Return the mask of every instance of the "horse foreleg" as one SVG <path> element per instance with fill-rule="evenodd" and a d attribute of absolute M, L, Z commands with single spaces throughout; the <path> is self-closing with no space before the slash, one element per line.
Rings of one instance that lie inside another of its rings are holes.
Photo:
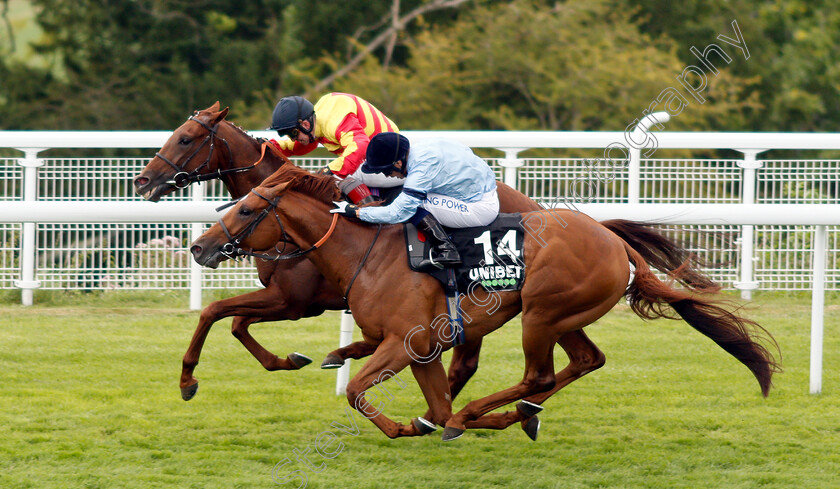
<path fill-rule="evenodd" d="M 458 395 L 465 385 L 477 370 L 480 351 L 482 343 L 482 338 L 478 338 L 477 340 L 465 343 L 453 349 L 448 372 L 449 390 L 451 398 L 450 403 Z M 435 416 L 430 408 L 423 417 L 426 419 L 430 419 Z"/>
<path fill-rule="evenodd" d="M 437 425 L 443 426 L 452 415 L 451 403 L 452 399 L 449 389 L 449 384 L 439 357 L 430 362 L 424 363 L 415 362 L 410 365 L 414 376 L 420 386 L 429 408 L 423 419 Z M 435 429 L 427 423 L 420 422 L 421 426 L 425 426 L 424 432 L 431 433 Z"/>
<path fill-rule="evenodd" d="M 396 377 L 402 385 L 403 381 L 396 375 L 412 362 L 403 345 L 403 339 L 395 335 L 390 335 L 378 347 L 375 352 L 348 384 L 346 388 L 346 394 L 349 404 L 374 424 L 387 436 L 391 438 L 406 436 L 418 436 L 426 434 L 413 423 L 408 425 L 397 423 L 383 414 L 384 400 L 393 396 L 386 392 L 386 396 L 380 396 L 381 392 L 374 392 L 371 388 L 378 385 L 386 379 Z M 375 401 L 376 405 L 369 403 L 368 395 Z"/>
<path fill-rule="evenodd" d="M 289 305 L 283 293 L 273 285 L 269 287 L 235 297 L 213 302 L 202 310 L 198 324 L 183 360 L 180 382 L 181 393 L 184 400 L 190 400 L 197 392 L 198 380 L 192 376 L 198 363 L 202 348 L 210 329 L 214 323 L 225 317 L 238 316 L 233 323 L 233 333 L 260 362 L 266 368 L 281 365 L 283 361 L 278 362 L 272 359 L 277 357 L 266 350 L 253 339 L 247 331 L 248 326 L 256 321 L 294 319 L 300 317 Z"/>
<path fill-rule="evenodd" d="M 236 316 L 232 323 L 232 333 L 259 362 L 267 371 L 286 370 L 295 370 L 304 367 L 313 361 L 304 355 L 296 352 L 291 353 L 285 358 L 280 358 L 263 347 L 250 335 L 248 328 L 251 324 L 265 320 L 265 318 L 248 316 Z"/>
<path fill-rule="evenodd" d="M 202 310 L 198 324 L 182 361 L 182 370 L 179 384 L 181 392 L 182 398 L 186 401 L 190 400 L 196 393 L 198 386 L 198 381 L 193 375 L 194 370 L 198 363 L 201 350 L 211 327 L 217 319 L 217 316 L 213 313 L 216 303 L 214 302 Z"/>
<path fill-rule="evenodd" d="M 337 349 L 329 353 L 325 358 L 321 365 L 321 369 L 330 369 L 342 367 L 347 359 L 357 359 L 364 358 L 373 354 L 377 347 L 375 344 L 364 341 L 358 341 Z"/>
<path fill-rule="evenodd" d="M 448 374 L 449 386 L 452 400 L 458 395 L 469 380 L 477 370 L 480 351 L 482 343 L 482 338 L 477 339 L 454 348 L 450 362 Z"/>

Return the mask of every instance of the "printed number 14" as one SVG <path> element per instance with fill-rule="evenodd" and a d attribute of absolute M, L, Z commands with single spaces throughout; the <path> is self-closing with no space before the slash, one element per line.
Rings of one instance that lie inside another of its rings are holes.
<path fill-rule="evenodd" d="M 515 262 L 520 255 L 520 251 L 516 246 L 516 230 L 511 228 L 498 243 L 495 255 L 500 256 L 505 255 L 510 256 Z M 484 260 L 486 265 L 491 265 L 495 264 L 494 257 L 489 229 L 473 240 L 476 245 L 482 245 L 484 248 Z"/>

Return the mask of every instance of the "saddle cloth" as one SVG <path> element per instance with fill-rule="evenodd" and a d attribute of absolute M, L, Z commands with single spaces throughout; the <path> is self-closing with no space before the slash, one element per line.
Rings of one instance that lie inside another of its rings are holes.
<path fill-rule="evenodd" d="M 467 228 L 444 228 L 453 239 L 463 263 L 456 271 L 457 289 L 463 292 L 475 289 L 475 282 L 489 292 L 496 291 L 511 291 L 521 289 L 525 276 L 525 267 L 523 249 L 524 231 L 521 225 L 522 215 L 518 213 L 502 214 L 488 226 Z M 431 245 L 425 242 L 424 236 L 410 222 L 404 225 L 409 264 L 411 270 L 418 271 L 417 266 L 424 257 L 429 255 Z M 447 270 L 435 270 L 429 273 L 447 287 Z"/>

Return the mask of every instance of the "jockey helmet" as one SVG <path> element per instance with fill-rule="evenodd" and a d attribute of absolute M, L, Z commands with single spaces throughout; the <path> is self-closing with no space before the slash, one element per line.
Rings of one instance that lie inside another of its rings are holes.
<path fill-rule="evenodd" d="M 398 161 L 402 160 L 404 164 L 403 168 L 405 169 L 405 161 L 409 148 L 409 140 L 403 135 L 393 132 L 382 132 L 371 139 L 367 148 L 365 161 L 361 168 L 361 172 L 370 174 L 375 173 L 380 173 L 387 174 L 395 170 L 394 163 Z"/>
<path fill-rule="evenodd" d="M 297 96 L 289 96 L 281 99 L 275 106 L 272 117 L 272 125 L 267 130 L 276 130 L 280 136 L 284 136 L 288 135 L 294 130 L 300 128 L 300 121 L 305 120 L 310 120 L 314 113 L 314 108 L 313 104 L 303 97 Z"/>

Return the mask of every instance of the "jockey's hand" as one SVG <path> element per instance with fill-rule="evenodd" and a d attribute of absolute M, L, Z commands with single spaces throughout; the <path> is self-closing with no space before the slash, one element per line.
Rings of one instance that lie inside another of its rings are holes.
<path fill-rule="evenodd" d="M 330 213 L 338 213 L 343 215 L 347 217 L 358 218 L 359 207 L 355 205 L 344 202 L 332 202 L 337 207 L 330 210 Z"/>
<path fill-rule="evenodd" d="M 317 171 L 316 174 L 321 175 L 333 175 L 333 173 L 329 167 L 327 166 Z"/>

